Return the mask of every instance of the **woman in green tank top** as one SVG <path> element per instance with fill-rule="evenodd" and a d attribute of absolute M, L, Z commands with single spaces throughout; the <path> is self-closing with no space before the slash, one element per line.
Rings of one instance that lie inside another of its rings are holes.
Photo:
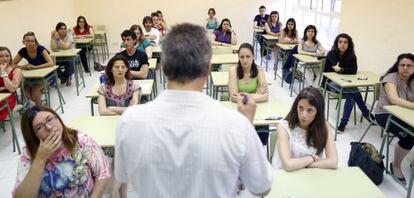
<path fill-rule="evenodd" d="M 246 93 L 252 95 L 256 102 L 266 102 L 268 99 L 268 90 L 263 69 L 254 63 L 254 51 L 252 46 L 247 43 L 243 43 L 239 48 L 239 61 L 238 65 L 230 68 L 229 73 L 229 78 L 228 85 L 231 98 L 231 101 L 235 102 L 240 93 Z"/>

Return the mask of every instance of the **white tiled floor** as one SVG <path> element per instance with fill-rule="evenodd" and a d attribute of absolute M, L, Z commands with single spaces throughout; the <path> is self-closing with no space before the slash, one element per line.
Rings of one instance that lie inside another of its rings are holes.
<path fill-rule="evenodd" d="M 6 122 L 6 132 L 0 131 L 0 197 L 10 197 L 14 184 L 15 180 L 18 156 L 17 153 L 12 152 L 11 135 L 10 125 Z M 90 105 L 89 100 L 84 97 L 87 92 L 98 80 L 98 72 L 93 72 L 92 78 L 85 74 L 86 86 L 80 90 L 80 96 L 76 96 L 76 90 L 74 86 L 70 87 L 62 87 L 62 92 L 66 102 L 65 109 L 65 113 L 61 115 L 63 120 L 67 122 L 79 115 L 90 115 Z M 338 135 L 338 139 L 336 143 L 338 149 L 339 159 L 339 167 L 347 166 L 347 162 L 350 149 L 350 141 L 358 141 L 362 133 L 367 128 L 367 123 L 363 122 L 356 125 L 352 123 L 348 124 L 345 133 Z M 288 93 L 288 86 L 280 87 L 280 78 L 274 81 L 272 68 L 273 62 L 270 61 L 267 76 L 268 82 L 272 82 L 270 89 L 270 98 L 278 98 L 291 104 L 296 94 L 291 98 Z M 404 197 L 407 192 L 388 175 L 384 175 L 384 180 L 382 184 L 377 186 L 383 191 L 387 197 Z M 374 127 L 368 134 L 365 140 L 374 144 L 379 149 L 381 142 L 378 128 Z M 405 176 L 409 179 L 409 163 L 414 157 L 412 152 L 403 162 Z M 15 127 L 16 126 L 20 144 L 24 145 L 20 130 L 20 118 L 17 114 L 16 119 Z M 330 121 L 334 120 L 336 116 L 335 110 L 331 108 Z M 239 197 L 254 197 L 244 190 Z M 136 194 L 129 190 L 129 197 L 136 197 Z M 57 101 L 56 94 L 52 93 L 52 101 Z M 158 86 L 160 91 L 162 86 Z M 334 107 L 333 102 L 330 107 Z M 56 102 L 51 104 L 55 106 Z M 394 146 L 396 141 L 392 142 Z M 351 190 L 359 190 L 357 189 L 348 189 Z M 392 158 L 392 151 L 391 152 L 391 160 Z"/>

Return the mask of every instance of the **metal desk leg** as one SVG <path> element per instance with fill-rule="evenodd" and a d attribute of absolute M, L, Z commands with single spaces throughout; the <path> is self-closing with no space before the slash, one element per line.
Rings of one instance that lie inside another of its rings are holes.
<path fill-rule="evenodd" d="M 339 99 L 338 104 L 339 106 L 338 107 L 336 120 L 335 131 L 335 135 L 334 139 L 336 142 L 337 138 L 338 131 L 337 129 L 339 122 L 340 118 L 339 115 L 340 117 L 341 108 L 341 104 L 343 92 L 343 88 L 341 86 L 340 88 L 339 96 L 338 101 Z"/>

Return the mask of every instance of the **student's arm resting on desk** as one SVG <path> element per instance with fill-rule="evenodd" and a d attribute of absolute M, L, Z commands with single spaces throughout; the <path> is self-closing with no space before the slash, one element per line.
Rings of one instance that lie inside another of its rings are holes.
<path fill-rule="evenodd" d="M 231 45 L 236 45 L 237 43 L 237 37 L 234 31 L 232 29 L 231 34 Z"/>
<path fill-rule="evenodd" d="M 15 191 L 14 196 L 16 198 L 37 197 L 46 163 L 49 157 L 62 145 L 61 136 L 57 133 L 53 133 L 44 140 L 40 142 L 39 147 L 37 151 L 36 156 L 32 161 L 29 160 L 30 158 L 26 150 L 22 152 L 24 152 L 20 158 L 18 169 L 18 176 L 17 180 L 18 186 Z M 24 178 L 20 178 L 22 173 L 27 172 Z"/>
<path fill-rule="evenodd" d="M 289 137 L 285 128 L 282 124 L 278 124 L 277 128 L 278 134 L 277 143 L 277 147 L 283 169 L 289 172 L 305 168 L 306 167 L 313 162 L 313 157 L 309 156 L 307 156 L 299 158 L 292 158 L 291 153 L 291 151 L 289 147 Z M 313 156 L 316 157 L 318 156 Z"/>
<path fill-rule="evenodd" d="M 267 81 L 266 81 L 263 69 L 261 67 L 257 67 L 258 71 L 258 81 L 256 94 L 253 95 L 254 98 L 256 102 L 267 102 L 268 100 L 268 90 Z"/>
<path fill-rule="evenodd" d="M 315 168 L 332 169 L 336 169 L 338 166 L 338 162 L 337 151 L 335 143 L 333 137 L 333 133 L 328 123 L 329 122 L 326 122 L 327 132 L 327 139 L 325 147 L 325 151 L 326 157 L 325 159 L 316 160 L 318 161 L 312 163 L 307 167 Z"/>
<path fill-rule="evenodd" d="M 113 111 L 109 108 L 108 108 L 106 104 L 106 100 L 104 95 L 98 92 L 99 93 L 98 104 L 99 114 L 102 116 L 117 115 L 121 115 L 117 113 L 118 112 Z"/>
<path fill-rule="evenodd" d="M 4 85 L 4 87 L 8 92 L 13 93 L 20 87 L 20 85 L 22 78 L 22 73 L 20 69 L 16 68 L 13 72 L 13 79 L 10 80 L 8 77 L 3 77 Z"/>
<path fill-rule="evenodd" d="M 149 68 L 148 64 L 143 64 L 145 65 L 142 65 L 140 70 L 138 71 L 134 71 L 130 70 L 130 71 L 132 78 L 146 79 L 148 75 Z"/>
<path fill-rule="evenodd" d="M 412 109 L 414 109 L 414 102 L 409 101 L 399 97 L 396 85 L 390 82 L 384 82 L 383 85 L 384 85 L 384 89 L 389 100 L 391 104 L 396 105 L 407 108 Z"/>

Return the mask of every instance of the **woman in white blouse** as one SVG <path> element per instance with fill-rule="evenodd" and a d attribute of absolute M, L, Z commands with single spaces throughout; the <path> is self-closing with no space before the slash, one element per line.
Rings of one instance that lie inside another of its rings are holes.
<path fill-rule="evenodd" d="M 295 100 L 290 111 L 284 121 L 280 122 L 278 126 L 278 133 L 277 148 L 272 163 L 275 168 L 282 168 L 288 171 L 293 171 L 304 168 L 322 168 L 333 169 L 337 168 L 337 152 L 330 128 L 325 120 L 324 111 L 324 102 L 323 97 L 318 89 L 311 87 L 307 87 L 301 91 Z"/>

